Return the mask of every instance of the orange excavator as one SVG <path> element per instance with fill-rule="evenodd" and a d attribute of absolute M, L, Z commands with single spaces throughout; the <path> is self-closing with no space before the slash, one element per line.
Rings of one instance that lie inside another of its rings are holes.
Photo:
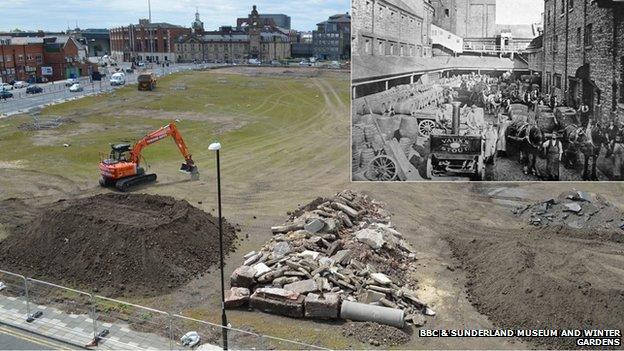
<path fill-rule="evenodd" d="M 144 168 L 140 166 L 141 154 L 144 148 L 167 137 L 172 137 L 185 160 L 180 169 L 181 172 L 191 174 L 195 179 L 200 174 L 175 124 L 171 123 L 162 127 L 157 130 L 152 132 L 141 139 L 131 148 L 130 144 L 111 144 L 111 152 L 108 158 L 103 160 L 99 164 L 99 169 L 101 174 L 100 185 L 104 187 L 109 187 L 114 186 L 121 191 L 126 191 L 130 188 L 137 185 L 156 181 L 156 174 L 150 174 L 146 173 Z"/>

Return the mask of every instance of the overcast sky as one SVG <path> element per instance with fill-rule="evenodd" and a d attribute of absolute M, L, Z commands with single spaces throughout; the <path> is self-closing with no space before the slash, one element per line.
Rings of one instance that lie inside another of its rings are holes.
<path fill-rule="evenodd" d="M 80 28 L 106 28 L 137 23 L 139 18 L 148 18 L 148 0 L 0 0 L 0 31 L 12 29 L 58 31 L 64 30 L 69 26 L 74 29 L 77 21 Z M 350 0 L 299 0 L 295 1 L 271 0 L 151 0 L 152 21 L 166 22 L 187 26 L 193 21 L 196 5 L 199 9 L 200 15 L 206 29 L 216 29 L 222 25 L 235 25 L 237 17 L 245 17 L 251 10 L 252 5 L 256 4 L 260 13 L 281 13 L 291 16 L 293 30 L 312 30 L 316 28 L 316 24 L 325 20 L 331 15 L 350 11 Z"/>
<path fill-rule="evenodd" d="M 497 23 L 502 24 L 530 24 L 540 22 L 542 13 L 544 9 L 544 0 L 497 0 L 497 13 L 496 15 Z"/>

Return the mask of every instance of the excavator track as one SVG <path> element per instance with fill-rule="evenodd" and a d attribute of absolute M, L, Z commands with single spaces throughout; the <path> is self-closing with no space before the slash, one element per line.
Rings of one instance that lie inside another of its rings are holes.
<path fill-rule="evenodd" d="M 120 180 L 115 183 L 115 186 L 119 191 L 124 192 L 128 191 L 131 188 L 138 185 L 153 182 L 157 179 L 157 174 L 143 174 L 139 175 L 125 178 Z"/>

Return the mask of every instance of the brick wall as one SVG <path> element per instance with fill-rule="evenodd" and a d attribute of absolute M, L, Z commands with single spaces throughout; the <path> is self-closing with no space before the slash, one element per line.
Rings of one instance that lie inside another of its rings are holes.
<path fill-rule="evenodd" d="M 546 89 L 565 99 L 568 105 L 576 107 L 582 102 L 588 103 L 597 118 L 603 120 L 609 119 L 616 104 L 618 91 L 614 84 L 618 82 L 620 69 L 614 62 L 614 56 L 618 57 L 622 56 L 622 48 L 618 48 L 618 42 L 622 44 L 624 29 L 622 23 L 621 9 L 601 8 L 594 1 L 572 0 L 545 0 L 545 10 L 546 22 L 544 26 L 544 66 L 543 75 Z M 589 79 L 584 79 L 578 75 L 580 67 L 589 68 Z M 561 89 L 555 86 L 555 75 L 561 76 Z M 620 15 L 614 17 L 615 11 L 619 11 Z M 553 76 L 549 81 L 548 76 Z M 614 33 L 614 21 L 616 26 Z"/>

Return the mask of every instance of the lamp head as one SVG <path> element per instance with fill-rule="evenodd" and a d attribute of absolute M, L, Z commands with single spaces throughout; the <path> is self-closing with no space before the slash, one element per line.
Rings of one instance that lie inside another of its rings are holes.
<path fill-rule="evenodd" d="M 214 142 L 209 145 L 209 150 L 212 151 L 217 151 L 221 149 L 221 144 L 218 142 Z"/>

